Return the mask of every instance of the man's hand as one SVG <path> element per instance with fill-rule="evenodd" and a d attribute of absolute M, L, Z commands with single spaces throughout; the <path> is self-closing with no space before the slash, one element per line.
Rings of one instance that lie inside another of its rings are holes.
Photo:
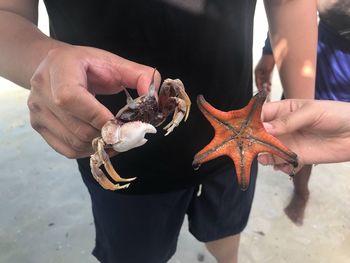
<path fill-rule="evenodd" d="M 269 93 L 271 90 L 271 84 L 272 72 L 274 68 L 275 64 L 275 62 L 274 58 L 272 54 L 263 54 L 255 68 L 254 73 L 255 77 L 255 81 L 258 91 L 262 90 L 264 83 Z"/>
<path fill-rule="evenodd" d="M 286 100 L 264 104 L 262 116 L 266 128 L 269 133 L 279 138 L 285 145 L 298 154 L 299 160 L 301 164 L 331 163 L 336 162 L 350 161 L 350 103 L 343 102 L 329 101 L 299 100 Z M 273 165 L 278 169 L 288 173 L 290 170 L 289 166 L 284 165 L 282 161 L 269 155 L 260 155 L 259 162 L 265 165 Z"/>
<path fill-rule="evenodd" d="M 35 72 L 31 80 L 31 90 L 28 102 L 32 127 L 41 134 L 48 144 L 58 152 L 69 158 L 79 158 L 88 156 L 92 153 L 91 142 L 93 138 L 99 135 L 99 131 L 106 122 L 113 118 L 113 114 L 95 99 L 94 94 L 114 94 L 120 92 L 123 87 L 135 88 L 140 95 L 146 93 L 151 82 L 154 69 L 127 60 L 108 52 L 93 48 L 67 45 L 50 51 Z M 159 86 L 160 80 L 160 74 L 156 73 L 156 85 Z"/>

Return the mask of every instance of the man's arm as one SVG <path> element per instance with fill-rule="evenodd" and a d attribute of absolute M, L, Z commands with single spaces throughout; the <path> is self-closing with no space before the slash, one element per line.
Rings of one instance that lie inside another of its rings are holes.
<path fill-rule="evenodd" d="M 316 65 L 317 45 L 317 4 L 315 0 L 264 0 L 267 15 L 269 24 L 270 39 L 274 55 L 279 72 L 284 92 L 285 98 L 314 98 Z"/>
<path fill-rule="evenodd" d="M 31 125 L 47 142 L 53 148 L 58 152 L 70 158 L 83 157 L 89 156 L 92 152 L 91 142 L 94 137 L 98 136 L 102 126 L 114 116 L 108 109 L 96 100 L 93 94 L 112 94 L 121 91 L 123 87 L 131 87 L 136 88 L 140 95 L 148 91 L 148 87 L 152 79 L 153 69 L 144 65 L 138 64 L 120 57 L 114 54 L 95 48 L 70 45 L 53 39 L 45 35 L 36 27 L 38 12 L 38 0 L 0 0 L 0 75 L 26 88 L 31 89 L 28 101 L 28 105 L 30 112 Z M 156 86 L 160 81 L 160 75 L 156 74 Z"/>
<path fill-rule="evenodd" d="M 12 81 L 21 86 L 30 89 L 30 80 L 34 72 L 40 63 L 51 49 L 65 45 L 65 44 L 48 37 L 39 30 L 36 25 L 38 18 L 38 0 L 0 0 L 0 71 L 0 75 Z"/>

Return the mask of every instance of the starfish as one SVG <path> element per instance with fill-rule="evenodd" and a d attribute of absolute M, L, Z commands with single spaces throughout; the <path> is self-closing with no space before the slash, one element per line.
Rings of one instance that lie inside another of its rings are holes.
<path fill-rule="evenodd" d="M 197 103 L 200 110 L 211 124 L 215 130 L 215 135 L 211 142 L 195 155 L 193 162 L 193 167 L 198 168 L 204 163 L 226 154 L 234 162 L 238 182 L 242 190 L 246 190 L 249 186 L 251 165 L 254 159 L 259 153 L 266 152 L 276 155 L 283 159 L 294 167 L 298 167 L 297 155 L 281 143 L 278 139 L 267 133 L 262 123 L 261 118 L 262 105 L 265 101 L 267 94 L 266 90 L 262 90 L 251 99 L 247 106 L 241 109 L 228 111 L 228 112 L 221 111 L 215 108 L 206 101 L 202 95 L 197 96 Z"/>

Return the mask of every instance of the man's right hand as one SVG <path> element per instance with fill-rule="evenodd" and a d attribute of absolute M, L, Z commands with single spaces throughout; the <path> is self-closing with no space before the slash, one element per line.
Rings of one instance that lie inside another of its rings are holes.
<path fill-rule="evenodd" d="M 152 80 L 153 68 L 132 62 L 108 52 L 94 48 L 68 45 L 51 50 L 38 67 L 31 80 L 31 90 L 28 102 L 32 127 L 42 136 L 53 149 L 69 158 L 79 158 L 88 156 L 92 153 L 91 140 L 100 135 L 100 130 L 107 121 L 113 118 L 113 114 L 95 99 L 94 94 L 114 94 L 119 92 L 125 87 L 137 89 L 139 95 L 145 94 Z M 160 82 L 160 74 L 156 73 L 156 87 Z"/>

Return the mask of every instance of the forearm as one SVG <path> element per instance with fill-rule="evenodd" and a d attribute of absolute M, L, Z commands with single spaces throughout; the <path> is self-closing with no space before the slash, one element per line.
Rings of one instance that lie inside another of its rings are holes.
<path fill-rule="evenodd" d="M 38 66 L 49 50 L 66 44 L 55 40 L 42 33 L 36 26 L 34 22 L 22 16 L 10 11 L 0 10 L 0 75 L 12 81 L 21 86 L 30 89 L 30 79 Z"/>
<path fill-rule="evenodd" d="M 314 98 L 317 46 L 317 8 L 316 1 L 312 0 L 264 0 L 269 23 L 270 38 L 277 67 L 278 67 L 284 92 L 285 98 Z"/>

